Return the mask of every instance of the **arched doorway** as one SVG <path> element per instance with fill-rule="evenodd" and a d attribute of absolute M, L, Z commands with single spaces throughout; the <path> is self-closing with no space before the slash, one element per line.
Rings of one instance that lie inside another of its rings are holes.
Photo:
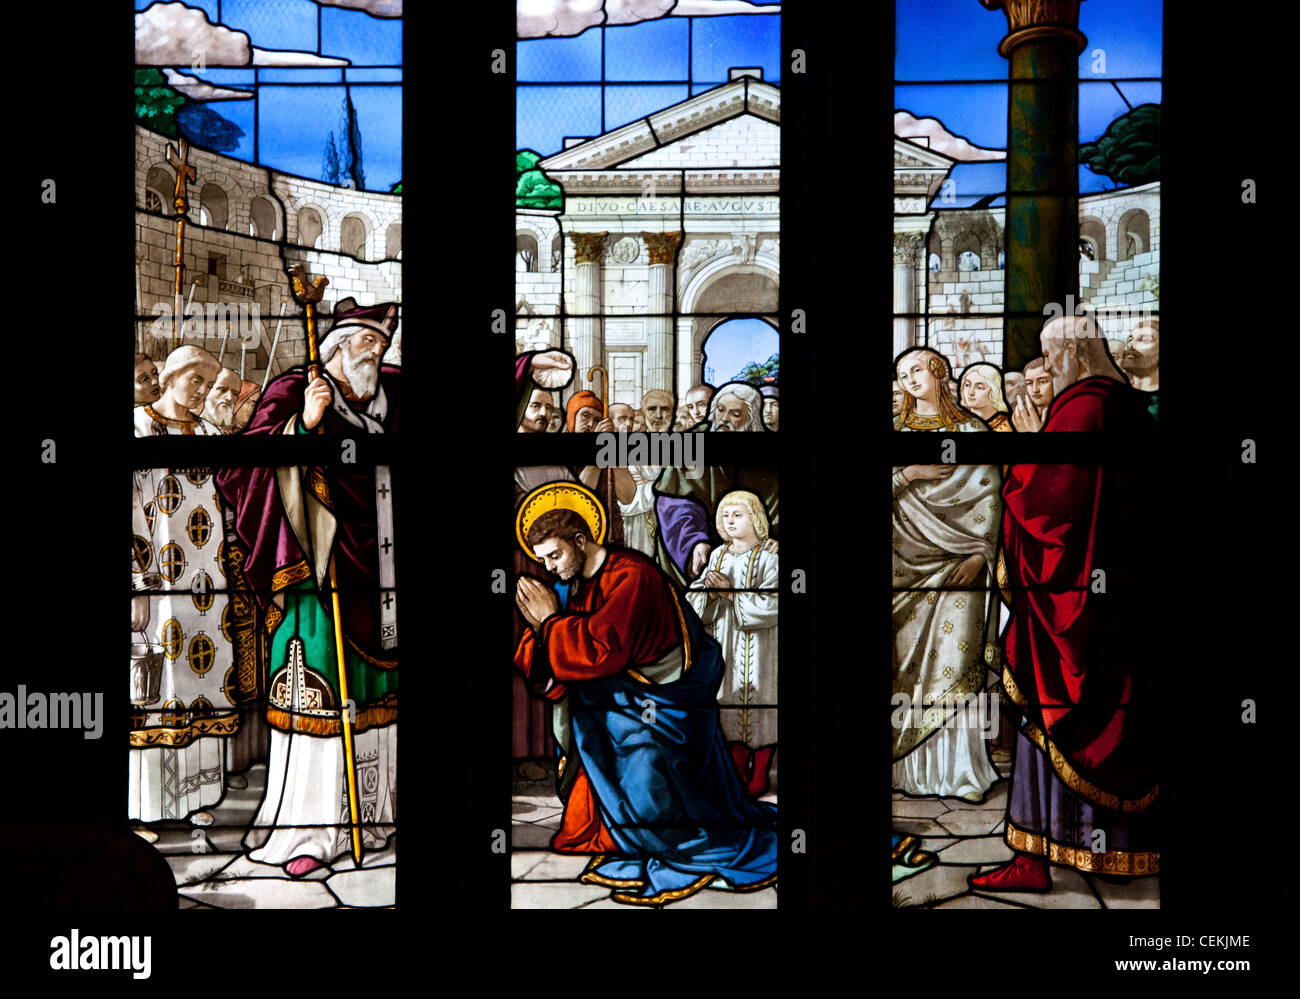
<path fill-rule="evenodd" d="M 776 271 L 758 264 L 724 264 L 691 276 L 681 292 L 680 308 L 683 315 L 696 314 L 691 321 L 691 348 L 688 362 L 682 343 L 678 347 L 677 395 L 682 396 L 692 386 L 704 381 L 703 349 L 705 341 L 719 324 L 728 321 L 726 313 L 759 317 L 775 329 L 778 319 L 778 283 Z M 717 371 L 716 376 L 724 379 L 734 372 Z"/>
<path fill-rule="evenodd" d="M 1133 209 L 1124 214 L 1119 222 L 1118 255 L 1119 260 L 1125 260 L 1142 253 L 1148 252 L 1150 248 L 1150 220 L 1148 215 L 1143 209 Z"/>
<path fill-rule="evenodd" d="M 360 215 L 350 214 L 342 219 L 340 233 L 340 251 L 344 254 L 352 256 L 359 260 L 366 260 L 367 225 Z"/>
<path fill-rule="evenodd" d="M 315 209 L 307 207 L 300 210 L 298 214 L 298 237 L 299 245 L 310 248 L 316 248 L 319 239 L 323 231 L 323 223 L 320 215 Z"/>

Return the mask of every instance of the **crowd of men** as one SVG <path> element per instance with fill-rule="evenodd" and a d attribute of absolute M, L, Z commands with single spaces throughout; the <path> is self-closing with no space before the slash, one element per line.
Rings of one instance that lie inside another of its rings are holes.
<path fill-rule="evenodd" d="M 693 386 L 675 406 L 672 392 L 654 388 L 644 394 L 637 409 L 625 402 L 610 403 L 607 410 L 600 396 L 588 389 L 574 393 L 562 409 L 551 390 L 535 387 L 517 431 L 523 433 L 595 433 L 658 432 L 700 430 L 730 432 L 779 430 L 779 389 L 773 385 L 756 386 L 734 382 L 717 388 L 703 383 Z"/>
<path fill-rule="evenodd" d="M 200 435 L 231 434 L 241 432 L 255 410 L 262 389 L 255 383 L 241 379 L 237 372 L 224 366 L 209 352 L 195 345 L 183 345 L 170 352 L 160 372 L 155 362 L 142 352 L 135 355 L 134 378 L 135 436 L 160 435 L 175 431 Z"/>

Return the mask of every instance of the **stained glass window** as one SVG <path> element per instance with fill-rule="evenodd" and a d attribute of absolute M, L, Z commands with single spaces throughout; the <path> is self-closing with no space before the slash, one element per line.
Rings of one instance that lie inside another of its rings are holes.
<path fill-rule="evenodd" d="M 1134 3 L 899 0 L 894 85 L 894 431 L 931 431 L 932 447 L 894 432 L 892 546 L 892 870 L 895 908 L 1159 908 L 1162 801 L 1153 708 L 1161 688 L 1147 596 L 1154 578 L 1130 514 L 1157 494 L 1158 474 L 1135 453 L 1157 432 L 1160 284 L 1162 3 Z"/>
<path fill-rule="evenodd" d="M 355 451 L 358 439 L 396 435 L 400 410 L 402 283 L 402 22 L 399 4 L 226 1 L 192 5 L 136 3 L 136 289 L 130 770 L 126 817 L 170 866 L 183 907 L 254 908 L 386 907 L 395 905 L 397 812 L 398 510 L 400 464 L 378 444 L 339 464 L 324 463 L 312 437 L 330 434 Z M 283 443 L 282 466 L 258 463 L 256 448 Z"/>

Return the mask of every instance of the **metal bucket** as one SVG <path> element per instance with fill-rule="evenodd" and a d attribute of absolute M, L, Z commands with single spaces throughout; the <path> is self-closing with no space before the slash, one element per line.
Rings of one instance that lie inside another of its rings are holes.
<path fill-rule="evenodd" d="M 161 645 L 141 642 L 131 644 L 131 665 L 130 682 L 131 704 L 138 706 L 155 705 L 161 698 L 160 692 L 163 664 L 163 649 Z"/>

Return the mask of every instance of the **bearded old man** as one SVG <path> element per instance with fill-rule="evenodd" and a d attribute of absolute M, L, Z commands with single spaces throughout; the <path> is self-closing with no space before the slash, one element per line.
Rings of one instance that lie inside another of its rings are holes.
<path fill-rule="evenodd" d="M 762 419 L 763 401 L 758 390 L 750 385 L 742 383 L 728 383 L 719 388 L 712 398 L 709 415 L 711 430 L 727 432 L 765 432 Z"/>
<path fill-rule="evenodd" d="M 235 432 L 234 424 L 237 398 L 243 383 L 238 374 L 229 368 L 223 368 L 205 399 L 202 413 L 203 417 L 221 429 L 223 433 L 229 434 Z"/>
<path fill-rule="evenodd" d="M 1159 873 L 1158 789 L 1156 759 L 1159 680 L 1153 673 L 1160 661 L 1145 587 L 1148 583 L 1149 525 L 1133 513 L 1147 508 L 1156 489 L 1151 465 L 1012 465 L 1003 490 L 1003 531 L 1010 615 L 1004 636 L 1003 688 L 1022 716 L 1014 750 L 1005 839 L 1018 853 L 1011 863 L 970 880 L 980 890 L 1045 891 L 1050 889 L 1050 863 L 1119 878 Z M 1040 335 L 1047 369 L 1056 395 L 1044 423 L 1022 398 L 1015 415 L 1018 429 L 1043 432 L 1102 431 L 1130 437 L 1154 428 L 1144 395 L 1126 384 L 1090 316 L 1070 316 L 1049 321 Z"/>
<path fill-rule="evenodd" d="M 394 468 L 335 465 L 309 468 L 227 468 L 217 473 L 218 486 L 234 510 L 232 528 L 249 550 L 241 569 L 265 616 L 270 633 L 268 720 L 272 729 L 266 794 L 245 840 L 254 861 L 282 865 L 291 876 L 300 876 L 337 858 L 349 848 L 346 766 L 339 714 L 342 703 L 327 570 L 332 558 L 336 569 L 353 731 L 362 840 L 365 848 L 382 848 L 392 833 L 396 817 L 397 631 L 394 573 L 395 497 L 401 493 Z M 327 434 L 396 433 L 399 424 L 400 370 L 380 364 L 397 323 L 397 305 L 387 303 L 365 309 L 347 298 L 336 306 L 333 326 L 318 348 L 324 371 L 309 382 L 305 369 L 294 368 L 269 383 L 245 434 L 306 434 L 323 425 Z"/>

